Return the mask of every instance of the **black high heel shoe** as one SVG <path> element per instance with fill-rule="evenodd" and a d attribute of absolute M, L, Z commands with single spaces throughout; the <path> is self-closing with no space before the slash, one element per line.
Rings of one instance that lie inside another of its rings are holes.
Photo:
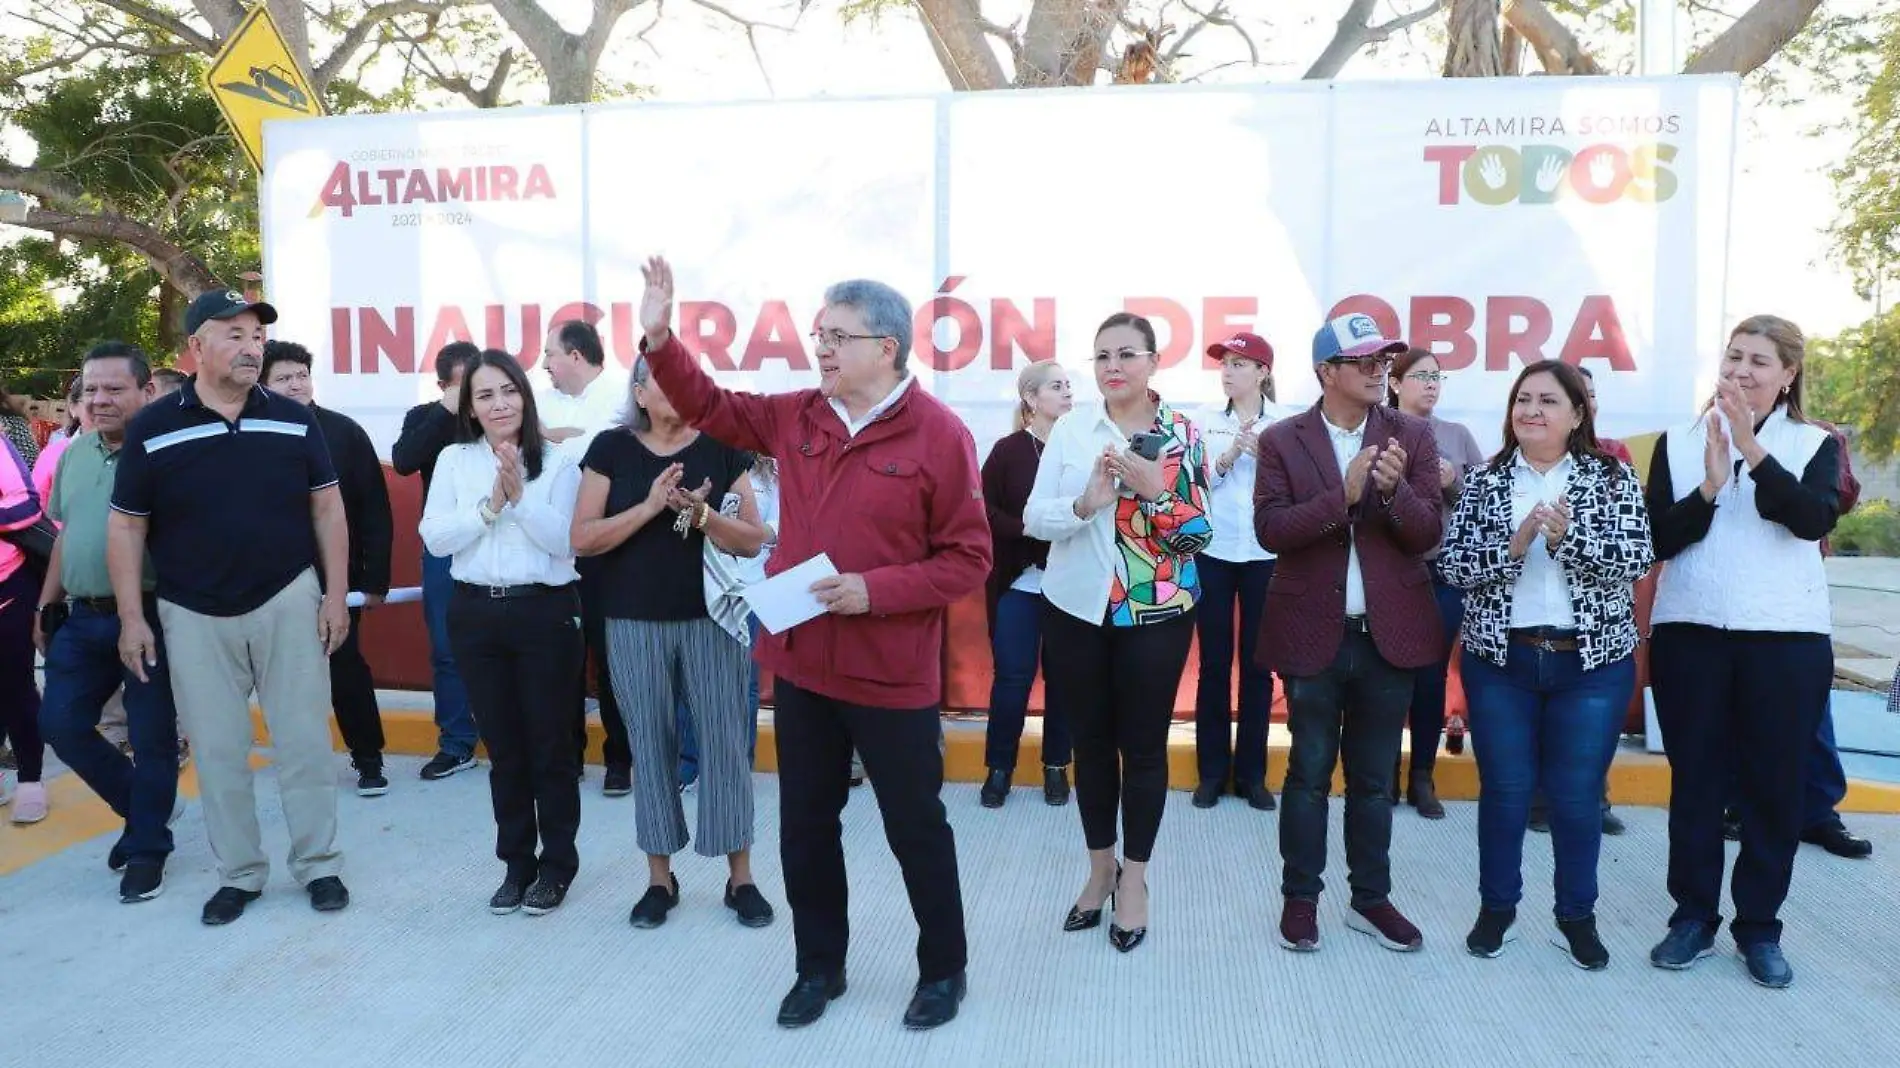
<path fill-rule="evenodd" d="M 1146 925 L 1131 929 L 1125 929 L 1110 921 L 1108 939 L 1117 951 L 1124 953 L 1130 952 L 1145 941 L 1148 930 Z M 1120 872 L 1118 867 L 1117 892 L 1119 887 Z M 1144 877 L 1144 892 L 1146 886 Z"/>
<path fill-rule="evenodd" d="M 1089 910 L 1083 910 L 1073 905 L 1066 917 L 1062 928 L 1065 933 L 1092 929 L 1100 926 L 1102 918 L 1103 908 L 1099 907 Z M 1116 893 L 1112 888 L 1107 900 L 1108 906 L 1112 909 Z M 1116 884 L 1120 883 L 1121 865 L 1117 863 Z"/>

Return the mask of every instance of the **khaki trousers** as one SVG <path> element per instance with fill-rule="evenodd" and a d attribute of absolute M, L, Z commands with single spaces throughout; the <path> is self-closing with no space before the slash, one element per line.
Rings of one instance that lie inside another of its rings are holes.
<path fill-rule="evenodd" d="M 223 885 L 261 892 L 269 877 L 269 862 L 262 849 L 250 755 L 254 740 L 249 698 L 256 691 L 268 726 L 281 801 L 290 835 L 289 868 L 298 884 L 342 873 L 342 855 L 336 846 L 336 783 L 330 727 L 330 685 L 327 658 L 317 633 L 320 592 L 314 570 L 307 570 L 257 610 L 234 617 L 205 616 L 160 599 L 159 612 L 171 661 L 171 680 L 181 725 L 192 743 L 209 838 Z"/>

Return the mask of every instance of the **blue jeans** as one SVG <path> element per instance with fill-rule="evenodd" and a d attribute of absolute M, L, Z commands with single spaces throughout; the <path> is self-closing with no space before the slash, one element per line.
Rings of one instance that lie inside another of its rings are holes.
<path fill-rule="evenodd" d="M 676 708 L 676 731 L 680 742 L 679 783 L 682 788 L 695 782 L 699 776 L 699 757 L 698 742 L 688 707 L 683 698 Z M 756 744 L 758 729 L 760 670 L 757 660 L 748 654 L 749 676 L 748 705 L 751 711 L 748 727 L 748 763 L 756 767 Z M 752 649 L 756 649 L 761 628 L 756 615 L 748 618 Z"/>
<path fill-rule="evenodd" d="M 1264 783 L 1267 767 L 1267 745 L 1273 686 L 1271 673 L 1256 663 L 1255 650 L 1274 564 L 1273 560 L 1236 563 L 1201 554 L 1197 560 L 1203 591 L 1197 614 L 1199 661 L 1195 720 L 1198 773 L 1201 783 L 1226 784 L 1230 773 L 1236 789 Z M 1230 744 L 1230 697 L 1236 651 L 1239 658 L 1238 727 Z M 1236 602 L 1239 616 L 1238 638 L 1235 631 Z"/>
<path fill-rule="evenodd" d="M 464 684 L 450 647 L 448 620 L 449 606 L 454 590 L 449 558 L 435 556 L 425 551 L 422 558 L 424 613 L 430 641 L 435 717 L 439 733 L 439 751 L 464 759 L 474 753 L 478 734 Z"/>
<path fill-rule="evenodd" d="M 1041 629 L 1042 601 L 1040 595 L 1012 589 L 1004 591 L 996 609 L 995 633 L 992 640 L 994 668 L 986 738 L 985 767 L 1006 771 L 1014 771 L 1032 687 L 1040 666 L 1042 647 Z M 1054 709 L 1045 709 L 1041 758 L 1045 767 L 1066 767 L 1072 760 L 1072 743 L 1066 716 Z"/>
<path fill-rule="evenodd" d="M 1580 652 L 1548 652 L 1515 641 L 1508 646 L 1508 665 L 1501 669 L 1466 651 L 1461 661 L 1481 786 L 1479 809 L 1480 900 L 1485 909 L 1515 908 L 1522 896 L 1522 854 L 1533 791 L 1541 786 L 1549 802 L 1554 865 L 1555 916 L 1564 921 L 1592 916 L 1598 893 L 1597 869 L 1601 840 L 1601 793 L 1635 681 L 1634 657 L 1626 657 L 1591 671 L 1582 671 Z"/>
<path fill-rule="evenodd" d="M 147 668 L 147 681 L 141 682 L 121 665 L 118 652 L 119 624 L 117 616 L 75 603 L 70 616 L 49 642 L 45 666 L 45 696 L 40 709 L 41 731 L 58 756 L 126 822 L 121 843 L 128 860 L 162 861 L 174 848 L 168 821 L 176 799 L 179 745 L 176 712 L 169 677 L 169 662 L 155 605 L 145 614 L 158 646 L 157 666 Z M 134 754 L 130 760 L 96 731 L 104 704 L 123 683 L 128 736 Z"/>
<path fill-rule="evenodd" d="M 1451 653 L 1464 616 L 1464 591 L 1435 579 L 1434 593 L 1445 636 L 1443 652 L 1434 662 L 1415 671 L 1413 692 L 1409 715 L 1411 742 L 1410 768 L 1415 775 L 1432 773 L 1442 736 L 1446 715 L 1446 694 Z"/>

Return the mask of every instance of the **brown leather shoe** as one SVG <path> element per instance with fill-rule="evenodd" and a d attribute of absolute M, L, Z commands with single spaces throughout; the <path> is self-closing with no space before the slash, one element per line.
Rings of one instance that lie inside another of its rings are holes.
<path fill-rule="evenodd" d="M 1407 802 L 1416 809 L 1421 817 L 1434 820 L 1443 820 L 1446 815 L 1444 807 L 1436 796 L 1434 779 L 1431 772 L 1415 772 L 1412 776 L 1407 792 Z"/>
<path fill-rule="evenodd" d="M 1319 932 L 1317 924 L 1317 901 L 1290 897 L 1285 899 L 1279 930 L 1279 939 L 1282 946 L 1295 952 L 1315 952 L 1319 947 Z"/>

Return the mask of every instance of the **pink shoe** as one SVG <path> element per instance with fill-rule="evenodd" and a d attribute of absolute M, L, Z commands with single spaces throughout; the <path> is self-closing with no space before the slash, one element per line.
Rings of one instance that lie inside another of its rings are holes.
<path fill-rule="evenodd" d="M 45 789 L 42 783 L 19 783 L 13 800 L 11 822 L 17 825 L 33 824 L 44 820 L 48 814 L 48 804 Z"/>

